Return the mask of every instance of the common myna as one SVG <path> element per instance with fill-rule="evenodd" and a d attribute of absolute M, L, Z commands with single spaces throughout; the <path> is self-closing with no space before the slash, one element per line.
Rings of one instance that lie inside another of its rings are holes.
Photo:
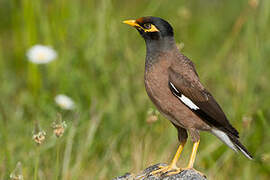
<path fill-rule="evenodd" d="M 175 165 L 187 140 L 188 132 L 191 137 L 194 144 L 187 168 L 193 168 L 197 150 L 200 140 L 199 131 L 208 131 L 217 137 L 233 150 L 242 152 L 247 158 L 252 159 L 252 156 L 239 140 L 239 132 L 232 126 L 221 108 L 209 91 L 204 87 L 200 81 L 193 62 L 181 53 L 177 47 L 174 38 L 174 32 L 172 26 L 166 21 L 160 18 L 148 16 L 133 20 L 126 20 L 124 23 L 136 28 L 145 41 L 146 45 L 146 55 L 144 81 L 146 90 L 150 98 L 157 108 L 178 130 L 178 137 L 180 144 L 178 149 L 170 165 L 165 167 L 162 167 L 154 173 L 161 173 L 171 172 L 176 173 L 182 170 Z"/>

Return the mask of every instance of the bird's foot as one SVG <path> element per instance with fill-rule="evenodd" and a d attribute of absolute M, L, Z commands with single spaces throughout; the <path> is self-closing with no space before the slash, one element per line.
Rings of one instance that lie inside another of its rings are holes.
<path fill-rule="evenodd" d="M 198 171 L 192 167 L 188 167 L 184 168 L 181 168 L 181 171 L 180 172 L 187 170 L 192 170 L 201 175 L 201 176 L 206 178 L 206 175 L 205 175 L 199 171 Z"/>
<path fill-rule="evenodd" d="M 170 166 L 158 166 L 159 169 L 156 170 L 150 173 L 150 175 L 160 175 L 158 176 L 165 175 L 171 175 L 176 174 L 180 172 L 181 172 L 181 168 L 177 168 L 179 167 L 168 165 Z"/>

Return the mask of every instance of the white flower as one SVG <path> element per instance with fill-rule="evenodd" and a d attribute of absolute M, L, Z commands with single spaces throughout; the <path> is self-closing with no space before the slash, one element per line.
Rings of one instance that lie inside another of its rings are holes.
<path fill-rule="evenodd" d="M 36 45 L 32 47 L 27 51 L 27 56 L 30 62 L 31 61 L 32 63 L 41 64 L 45 64 L 50 62 L 57 58 L 57 52 L 55 50 L 48 46 L 40 45 Z"/>
<path fill-rule="evenodd" d="M 69 97 L 63 94 L 60 94 L 56 96 L 55 99 L 56 104 L 60 106 L 61 108 L 66 110 L 70 110 L 74 109 L 74 105 L 75 107 L 73 100 Z"/>

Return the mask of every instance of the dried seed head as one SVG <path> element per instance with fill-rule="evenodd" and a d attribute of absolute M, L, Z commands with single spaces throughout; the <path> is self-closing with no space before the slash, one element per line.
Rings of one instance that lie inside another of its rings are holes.
<path fill-rule="evenodd" d="M 65 121 L 64 121 L 59 124 L 57 124 L 53 123 L 53 128 L 54 130 L 53 131 L 56 136 L 57 137 L 61 137 L 63 134 L 65 130 L 66 126 L 67 126 Z"/>
<path fill-rule="evenodd" d="M 45 139 L 46 138 L 45 135 L 46 137 L 46 132 L 42 130 L 42 131 L 37 132 L 39 133 L 33 134 L 33 138 L 35 142 L 39 145 L 41 145 Z"/>
<path fill-rule="evenodd" d="M 45 139 L 46 133 L 46 132 L 40 129 L 38 122 L 36 122 L 35 125 L 34 132 L 33 130 L 33 135 L 32 137 L 35 142 L 39 145 L 41 145 Z"/>
<path fill-rule="evenodd" d="M 158 111 L 151 108 L 151 109 L 148 110 L 147 115 L 146 122 L 150 124 L 151 124 L 157 121 L 158 119 L 159 112 Z"/>
<path fill-rule="evenodd" d="M 58 116 L 57 120 L 55 120 L 52 124 L 53 131 L 56 137 L 61 137 L 63 134 L 65 130 L 65 129 L 67 126 L 65 121 L 62 121 L 62 117 L 61 114 L 58 114 Z"/>
<path fill-rule="evenodd" d="M 146 122 L 150 124 L 156 122 L 158 120 L 158 116 L 154 115 L 150 115 L 149 117 L 148 115 Z"/>
<path fill-rule="evenodd" d="M 22 170 L 22 166 L 20 162 L 18 162 L 15 168 L 10 175 L 10 179 L 13 180 L 23 180 Z"/>

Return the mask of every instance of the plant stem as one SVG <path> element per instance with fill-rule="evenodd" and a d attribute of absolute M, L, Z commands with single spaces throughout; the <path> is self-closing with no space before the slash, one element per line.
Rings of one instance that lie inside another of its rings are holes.
<path fill-rule="evenodd" d="M 58 140 L 57 144 L 57 148 L 56 152 L 57 150 L 56 155 L 56 166 L 55 170 L 56 168 L 55 176 L 55 180 L 59 179 L 58 178 L 59 172 L 59 160 L 60 156 L 59 158 L 60 154 L 60 143 Z"/>
<path fill-rule="evenodd" d="M 40 147 L 38 146 L 36 150 L 36 160 L 34 174 L 34 180 L 37 180 L 39 165 L 40 151 Z"/>

